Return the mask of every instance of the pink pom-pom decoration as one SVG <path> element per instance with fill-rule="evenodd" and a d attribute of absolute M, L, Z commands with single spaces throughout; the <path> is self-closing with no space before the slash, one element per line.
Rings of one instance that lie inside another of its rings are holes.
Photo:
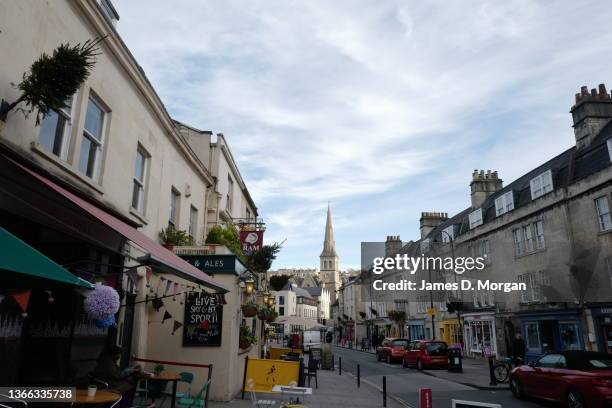
<path fill-rule="evenodd" d="M 95 288 L 88 294 L 84 302 L 84 308 L 89 318 L 100 321 L 108 320 L 111 316 L 115 315 L 119 309 L 120 305 L 120 300 L 119 295 L 116 290 L 109 286 L 100 284 L 96 284 Z"/>

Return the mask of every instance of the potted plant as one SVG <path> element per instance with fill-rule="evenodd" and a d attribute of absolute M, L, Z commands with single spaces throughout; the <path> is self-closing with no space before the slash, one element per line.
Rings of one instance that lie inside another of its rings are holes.
<path fill-rule="evenodd" d="M 91 384 L 88 386 L 87 393 L 88 397 L 95 397 L 97 391 L 97 387 L 95 384 Z"/>
<path fill-rule="evenodd" d="M 272 309 L 268 306 L 263 306 L 258 309 L 257 315 L 260 320 L 267 320 L 274 311 L 273 309 Z"/>
<path fill-rule="evenodd" d="M 256 304 L 254 302 L 250 301 L 241 306 L 241 308 L 243 316 L 248 318 L 256 316 L 258 312 L 258 308 Z"/>
<path fill-rule="evenodd" d="M 165 229 L 162 229 L 159 234 L 159 239 L 163 242 L 163 246 L 170 250 L 174 249 L 174 246 L 184 246 L 193 244 L 193 240 L 188 234 L 185 230 L 176 230 L 173 226 L 169 226 Z"/>
<path fill-rule="evenodd" d="M 275 321 L 278 315 L 276 311 L 271 309 L 270 312 L 267 317 L 266 320 L 267 323 L 271 323 Z"/>
<path fill-rule="evenodd" d="M 98 54 L 97 44 L 103 39 L 96 39 L 74 45 L 62 44 L 55 49 L 51 55 L 44 53 L 36 60 L 32 64 L 27 72 L 23 74 L 21 82 L 14 86 L 20 91 L 19 97 L 14 101 L 10 103 L 3 99 L 0 103 L 0 132 L 4 128 L 8 113 L 22 103 L 26 104 L 26 108 L 17 108 L 27 116 L 36 110 L 36 124 L 39 125 L 41 120 L 52 111 L 58 111 L 66 106 L 66 102 L 75 94 L 79 87 L 88 77 L 95 63 L 95 58 Z"/>
<path fill-rule="evenodd" d="M 246 349 L 257 342 L 257 338 L 252 333 L 250 329 L 246 326 L 242 326 L 240 327 L 239 336 L 239 347 L 242 349 Z"/>
<path fill-rule="evenodd" d="M 160 364 L 158 364 L 154 367 L 154 371 L 156 375 L 158 375 L 165 370 L 165 369 L 164 365 Z"/>

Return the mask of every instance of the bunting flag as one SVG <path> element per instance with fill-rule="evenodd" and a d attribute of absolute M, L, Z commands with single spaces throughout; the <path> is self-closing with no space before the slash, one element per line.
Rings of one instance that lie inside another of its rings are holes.
<path fill-rule="evenodd" d="M 176 320 L 174 320 L 174 324 L 172 334 L 173 336 L 177 330 L 181 327 L 182 327 L 182 323 Z"/>
<path fill-rule="evenodd" d="M 13 297 L 17 303 L 18 303 L 24 314 L 28 311 L 27 310 L 29 303 L 31 292 L 30 290 L 27 291 L 19 293 L 13 295 Z"/>
<path fill-rule="evenodd" d="M 161 283 L 167 278 L 161 277 L 158 280 L 155 290 L 155 294 L 157 295 L 159 294 L 159 290 Z"/>
<path fill-rule="evenodd" d="M 150 283 L 152 275 L 153 275 L 153 271 L 152 270 L 149 266 L 145 266 L 146 274 L 147 287 L 150 287 Z"/>
<path fill-rule="evenodd" d="M 163 323 L 167 320 L 172 318 L 172 315 L 166 310 L 163 317 L 162 322 Z"/>
<path fill-rule="evenodd" d="M 174 282 L 173 289 L 173 296 L 172 300 L 174 301 L 176 300 L 176 296 L 178 288 L 178 283 Z"/>
<path fill-rule="evenodd" d="M 157 298 L 157 297 L 152 300 L 152 305 L 155 311 L 158 312 L 164 305 L 163 301 L 161 298 Z"/>
<path fill-rule="evenodd" d="M 164 296 L 168 295 L 168 293 L 171 287 L 173 282 L 172 282 L 169 280 L 167 280 L 166 285 L 164 292 Z"/>

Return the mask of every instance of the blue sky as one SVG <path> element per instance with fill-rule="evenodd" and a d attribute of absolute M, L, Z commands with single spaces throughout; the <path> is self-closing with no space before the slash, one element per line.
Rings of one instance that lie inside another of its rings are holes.
<path fill-rule="evenodd" d="M 121 18 L 117 27 L 173 116 L 198 128 L 224 133 L 262 216 L 267 223 L 267 241 L 288 240 L 273 267 L 317 267 L 323 239 L 327 201 L 331 200 L 338 253 L 343 268 L 359 266 L 360 241 L 382 241 L 386 235 L 400 235 L 404 241 L 419 238 L 418 221 L 421 211 L 457 212 L 469 206 L 469 183 L 473 169 L 495 169 L 506 183 L 574 144 L 569 109 L 581 85 L 612 84 L 612 8 L 599 1 L 366 1 L 305 1 L 114 0 Z"/>

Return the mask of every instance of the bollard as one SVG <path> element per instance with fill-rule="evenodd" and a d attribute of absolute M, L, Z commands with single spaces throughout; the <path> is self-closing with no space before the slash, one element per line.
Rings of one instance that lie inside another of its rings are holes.
<path fill-rule="evenodd" d="M 360 366 L 361 365 L 357 364 L 357 383 L 359 389 L 360 387 Z"/>
<path fill-rule="evenodd" d="M 386 407 L 387 405 L 387 400 L 386 383 L 386 376 L 384 376 L 382 377 L 383 381 L 383 407 Z"/>
<path fill-rule="evenodd" d="M 496 386 L 497 384 L 497 382 L 494 373 L 494 369 L 493 356 L 491 356 L 488 358 L 489 362 L 490 381 L 490 385 L 492 386 Z"/>
<path fill-rule="evenodd" d="M 339 359 L 339 375 L 342 375 L 342 361 L 340 356 Z"/>

